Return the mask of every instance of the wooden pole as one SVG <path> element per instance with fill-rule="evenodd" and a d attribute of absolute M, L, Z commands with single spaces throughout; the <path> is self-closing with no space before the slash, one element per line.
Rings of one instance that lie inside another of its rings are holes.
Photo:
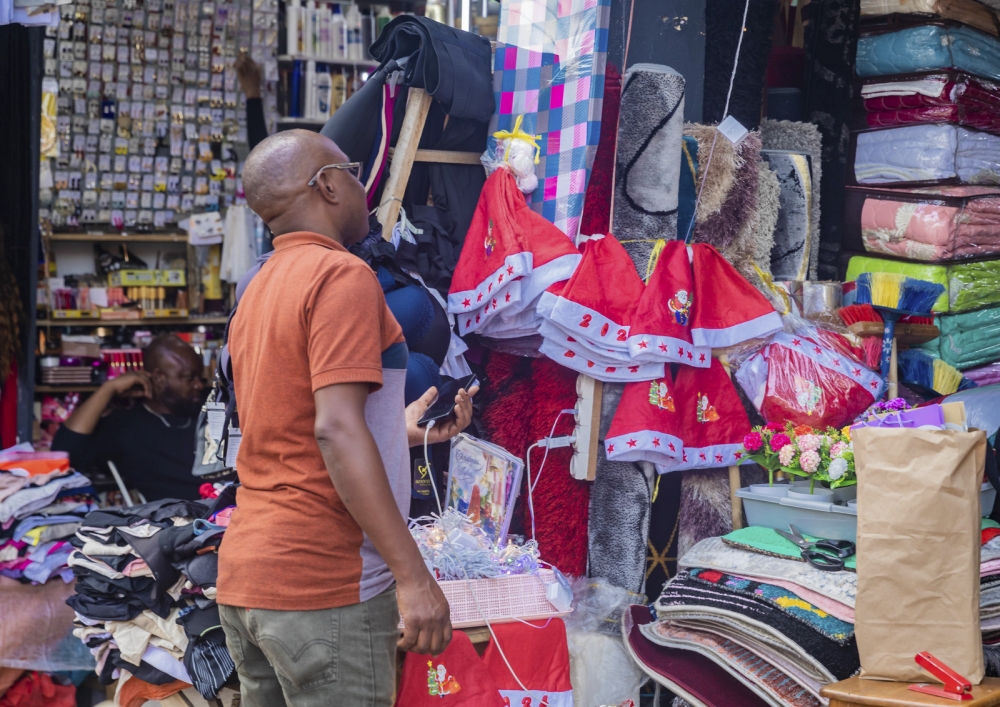
<path fill-rule="evenodd" d="M 383 238 L 390 240 L 392 236 L 392 229 L 398 218 L 404 194 L 432 99 L 423 89 L 410 88 L 405 115 L 400 131 L 383 194 L 378 210 L 378 220 L 382 227 Z"/>

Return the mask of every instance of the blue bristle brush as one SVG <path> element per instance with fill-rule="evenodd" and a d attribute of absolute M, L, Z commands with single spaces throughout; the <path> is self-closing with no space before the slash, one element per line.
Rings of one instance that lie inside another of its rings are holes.
<path fill-rule="evenodd" d="M 869 304 L 882 314 L 884 322 L 884 329 L 881 364 L 881 373 L 884 378 L 889 375 L 896 322 L 901 316 L 912 315 L 924 316 L 931 313 L 934 304 L 945 290 L 943 285 L 913 278 L 894 273 L 862 273 L 857 277 L 856 304 Z"/>

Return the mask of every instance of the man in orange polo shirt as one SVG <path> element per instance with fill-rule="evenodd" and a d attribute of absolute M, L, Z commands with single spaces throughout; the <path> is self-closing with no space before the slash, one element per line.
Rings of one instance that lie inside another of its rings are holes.
<path fill-rule="evenodd" d="M 367 207 L 358 169 L 331 140 L 309 131 L 292 130 L 265 139 L 247 158 L 242 179 L 248 203 L 275 234 L 275 253 L 248 286 L 232 323 L 229 339 L 242 436 L 236 465 L 242 484 L 221 551 L 217 596 L 228 645 L 240 675 L 243 707 L 390 706 L 394 691 L 396 647 L 434 655 L 444 650 L 451 637 L 448 604 L 408 532 L 406 522 L 410 495 L 408 446 L 424 442 L 416 421 L 433 399 L 434 389 L 404 411 L 407 346 L 372 269 L 346 249 L 368 234 Z M 430 442 L 447 440 L 467 425 L 472 413 L 468 392 L 456 397 L 456 419 L 430 431 Z M 405 625 L 402 639 L 397 627 L 400 614 Z"/>

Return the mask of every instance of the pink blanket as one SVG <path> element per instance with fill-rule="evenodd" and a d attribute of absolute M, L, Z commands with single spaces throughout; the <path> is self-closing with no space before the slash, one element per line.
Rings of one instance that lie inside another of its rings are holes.
<path fill-rule="evenodd" d="M 861 217 L 862 235 L 866 249 L 871 252 L 884 253 L 921 261 L 939 261 L 986 255 L 1000 252 L 1000 190 L 995 187 L 969 186 L 946 186 L 924 189 L 892 190 L 909 197 L 915 194 L 928 196 L 925 202 L 887 198 L 867 198 L 864 204 Z M 935 201 L 935 197 L 957 197 L 967 199 L 960 205 L 950 205 Z"/>

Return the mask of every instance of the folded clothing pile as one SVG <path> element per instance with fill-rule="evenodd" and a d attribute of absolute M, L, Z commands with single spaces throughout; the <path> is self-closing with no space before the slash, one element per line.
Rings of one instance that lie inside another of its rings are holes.
<path fill-rule="evenodd" d="M 69 458 L 63 453 L 26 453 L 6 456 L 0 463 L 0 575 L 40 585 L 56 575 L 69 583 L 74 576 L 67 564 L 72 548 L 68 541 L 78 529 L 85 515 L 97 508 L 95 491 L 86 477 L 69 469 Z"/>
<path fill-rule="evenodd" d="M 957 314 L 939 315 L 935 321 L 941 333 L 937 339 L 922 345 L 923 349 L 959 370 L 963 370 L 983 366 L 1000 359 L 1000 306 Z M 977 378 L 970 370 L 965 374 L 973 380 Z M 989 380 L 986 384 L 997 381 Z"/>
<path fill-rule="evenodd" d="M 864 102 L 866 124 L 873 128 L 912 124 L 946 122 L 1000 135 L 1000 117 L 996 114 L 1000 106 L 1000 83 L 960 72 L 931 72 L 927 73 L 869 79 L 861 86 L 861 96 Z"/>
<path fill-rule="evenodd" d="M 1000 184 L 1000 136 L 947 123 L 928 123 L 863 131 L 853 135 L 854 143 L 853 174 L 856 184 L 874 184 L 901 185 L 908 183 L 931 183 Z"/>
<path fill-rule="evenodd" d="M 1000 254 L 1000 188 L 983 186 L 940 186 L 935 187 L 902 189 L 847 187 L 845 218 L 845 239 L 852 243 L 862 243 L 865 250 L 914 260 L 938 262 Z"/>
<path fill-rule="evenodd" d="M 932 308 L 935 313 L 959 313 L 981 308 L 1000 305 L 1000 260 L 945 264 L 929 264 L 905 262 L 866 256 L 853 256 L 849 262 L 845 281 L 855 280 L 862 272 L 892 272 L 944 285 L 946 290 Z"/>
<path fill-rule="evenodd" d="M 918 15 L 913 20 L 919 21 L 925 15 L 932 15 L 943 19 L 957 21 L 994 36 L 1000 34 L 996 11 L 974 0 L 861 0 L 860 9 L 863 25 L 874 22 L 872 18 L 887 15 Z"/>
<path fill-rule="evenodd" d="M 104 685 L 117 679 L 119 693 L 128 682 L 134 692 L 137 686 L 171 686 L 172 694 L 192 685 L 210 701 L 234 674 L 235 666 L 227 649 L 215 598 L 219 548 L 235 499 L 235 490 L 231 485 L 216 498 L 198 502 L 168 499 L 132 507 L 97 510 L 87 515 L 72 541 L 73 551 L 68 561 L 76 577 L 76 593 L 66 601 L 77 612 L 75 634 L 96 657 L 98 677 Z"/>

